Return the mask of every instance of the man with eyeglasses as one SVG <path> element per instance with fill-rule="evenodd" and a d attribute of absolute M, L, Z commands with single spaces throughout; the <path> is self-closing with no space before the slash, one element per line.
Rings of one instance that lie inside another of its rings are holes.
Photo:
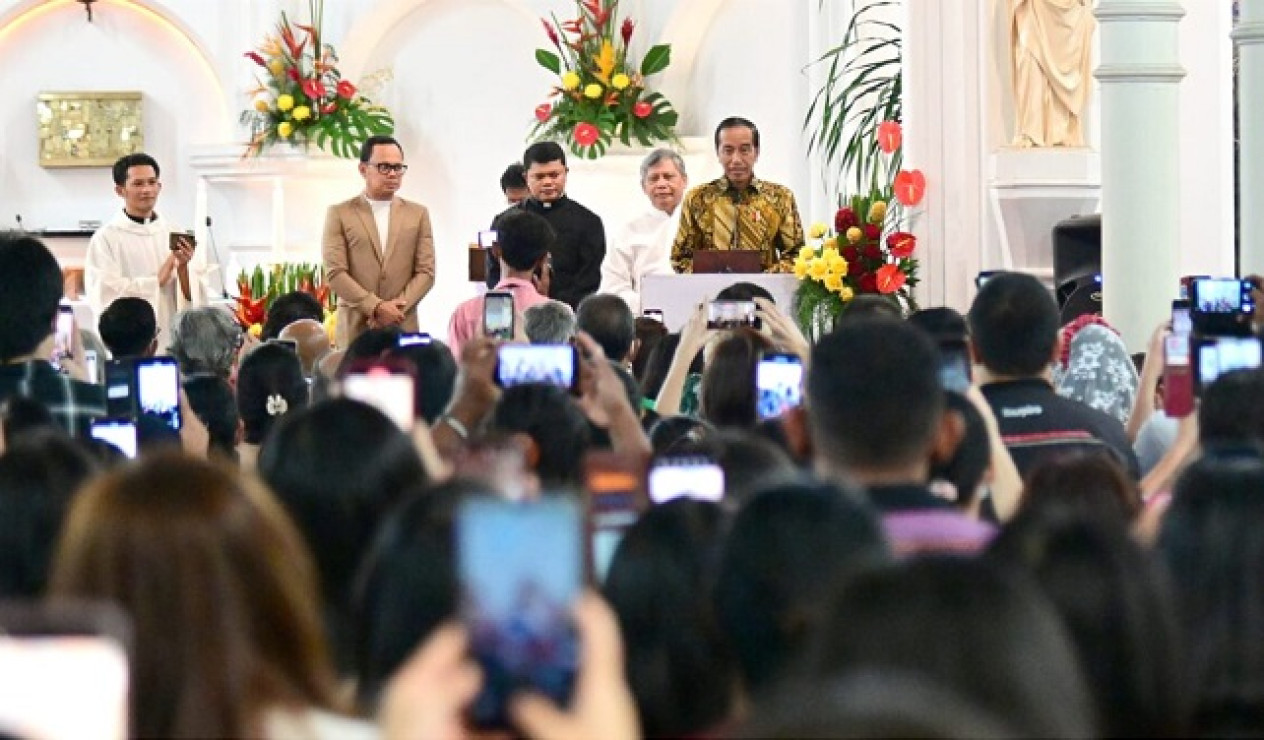
<path fill-rule="evenodd" d="M 407 168 L 402 148 L 393 137 L 372 135 L 363 143 L 358 169 L 366 184 L 363 194 L 329 207 L 321 245 L 327 281 L 338 298 L 336 345 L 344 349 L 366 329 L 399 326 L 403 332 L 418 332 L 417 305 L 433 286 L 435 278 L 435 257 L 431 224 L 427 207 L 397 196 Z"/>

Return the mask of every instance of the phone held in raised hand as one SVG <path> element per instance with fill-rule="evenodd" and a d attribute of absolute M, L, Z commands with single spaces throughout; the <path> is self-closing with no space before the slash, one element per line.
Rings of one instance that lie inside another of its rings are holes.
<path fill-rule="evenodd" d="M 483 332 L 484 336 L 492 339 L 504 341 L 510 341 L 514 338 L 515 310 L 512 293 L 501 291 L 492 291 L 485 294 L 483 304 Z"/>
<path fill-rule="evenodd" d="M 172 357 L 152 357 L 135 360 L 133 364 L 137 417 L 148 417 L 159 421 L 178 432 L 182 426 L 182 417 L 180 409 L 180 379 L 178 362 Z"/>
<path fill-rule="evenodd" d="M 365 403 L 376 408 L 393 421 L 404 431 L 411 431 L 415 423 L 415 403 L 416 383 L 414 373 L 407 363 L 395 360 L 378 359 L 354 363 L 341 381 L 342 394 L 348 398 Z"/>
<path fill-rule="evenodd" d="M 569 390 L 577 387 L 579 374 L 578 354 L 574 346 L 569 344 L 551 345 L 537 345 L 510 343 L 499 346 L 495 377 L 497 384 L 505 388 L 526 383 L 542 383 L 554 385 Z"/>
<path fill-rule="evenodd" d="M 764 354 L 756 366 L 757 415 L 762 420 L 779 417 L 790 409 L 801 405 L 802 395 L 803 366 L 800 357 L 791 353 L 768 352 Z"/>
<path fill-rule="evenodd" d="M 662 504 L 677 498 L 685 497 L 705 501 L 718 502 L 723 499 L 726 484 L 723 470 L 715 460 L 699 456 L 669 456 L 656 459 L 651 465 L 648 477 L 648 492 L 651 503 Z"/>

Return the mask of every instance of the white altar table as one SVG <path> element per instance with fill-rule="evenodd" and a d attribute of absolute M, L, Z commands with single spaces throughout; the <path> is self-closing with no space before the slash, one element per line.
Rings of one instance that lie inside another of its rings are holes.
<path fill-rule="evenodd" d="M 700 301 L 713 299 L 719 291 L 737 282 L 751 282 L 766 288 L 773 296 L 778 307 L 788 315 L 792 309 L 793 296 L 799 282 L 792 274 L 710 274 L 648 275 L 642 279 L 642 307 L 648 309 L 662 309 L 664 322 L 670 331 L 678 333 Z"/>

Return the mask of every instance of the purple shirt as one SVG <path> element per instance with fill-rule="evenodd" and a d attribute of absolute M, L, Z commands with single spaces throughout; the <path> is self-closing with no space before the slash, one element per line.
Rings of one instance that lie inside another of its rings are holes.
<path fill-rule="evenodd" d="M 897 557 L 908 557 L 920 554 L 974 554 L 983 550 L 995 535 L 995 528 L 991 525 L 966 516 L 941 498 L 934 496 L 925 486 L 898 485 L 894 486 L 874 486 L 869 488 L 869 500 L 881 515 L 885 532 Z"/>
<path fill-rule="evenodd" d="M 449 324 L 448 344 L 455 356 L 459 361 L 463 344 L 471 339 L 481 336 L 482 331 L 484 296 L 480 295 L 461 303 L 455 310 Z M 510 292 L 513 296 L 515 314 L 519 316 L 529 307 L 549 301 L 548 297 L 541 295 L 531 282 L 516 278 L 504 278 L 496 285 L 494 290 Z"/>

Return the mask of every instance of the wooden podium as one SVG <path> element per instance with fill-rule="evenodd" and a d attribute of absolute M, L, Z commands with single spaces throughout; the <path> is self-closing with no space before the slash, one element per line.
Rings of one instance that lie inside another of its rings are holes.
<path fill-rule="evenodd" d="M 486 279 L 487 267 L 487 255 L 490 250 L 482 247 L 475 243 L 470 243 L 468 251 L 468 263 L 467 268 L 468 280 L 471 282 L 484 283 Z"/>
<path fill-rule="evenodd" d="M 768 290 L 783 313 L 790 314 L 799 280 L 793 275 L 781 273 L 737 274 L 714 273 L 710 274 L 647 275 L 642 278 L 641 291 L 643 309 L 662 309 L 664 324 L 673 332 L 679 332 L 698 304 L 706 300 L 712 300 L 718 292 L 735 283 L 746 282 L 757 284 Z"/>

